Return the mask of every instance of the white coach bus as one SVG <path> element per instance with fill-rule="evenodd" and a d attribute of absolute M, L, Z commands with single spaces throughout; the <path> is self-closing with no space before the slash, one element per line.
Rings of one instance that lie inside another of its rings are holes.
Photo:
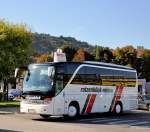
<path fill-rule="evenodd" d="M 78 115 L 91 113 L 108 112 L 113 112 L 119 114 L 126 110 L 137 109 L 137 98 L 138 94 L 137 81 L 137 75 L 136 70 L 131 68 L 119 65 L 105 63 L 95 62 L 51 62 L 53 63 L 33 64 L 29 65 L 26 69 L 27 71 L 24 79 L 22 100 L 21 102 L 20 111 L 24 113 L 32 113 L 39 114 L 43 117 L 46 118 L 52 115 L 66 115 L 70 117 L 75 117 Z M 18 70 L 17 68 L 16 73 L 17 76 Z"/>

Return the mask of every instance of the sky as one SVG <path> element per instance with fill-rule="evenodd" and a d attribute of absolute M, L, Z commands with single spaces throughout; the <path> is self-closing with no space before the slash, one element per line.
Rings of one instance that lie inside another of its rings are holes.
<path fill-rule="evenodd" d="M 4 19 L 7 21 L 14 23 L 24 23 L 28 25 L 32 32 L 45 33 L 55 36 L 59 36 L 61 35 L 66 37 L 71 36 L 69 37 L 74 37 L 78 40 L 87 42 L 93 45 L 98 45 L 112 48 L 121 47 L 128 45 L 132 45 L 136 48 L 138 46 L 143 46 L 146 48 L 150 49 L 150 0 L 0 0 L 0 19 Z"/>

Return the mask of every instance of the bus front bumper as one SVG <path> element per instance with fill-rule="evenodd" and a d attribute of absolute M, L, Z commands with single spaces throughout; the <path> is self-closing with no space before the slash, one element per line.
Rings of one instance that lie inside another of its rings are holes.
<path fill-rule="evenodd" d="M 41 105 L 33 104 L 29 104 L 21 103 L 20 108 L 20 112 L 23 113 L 27 113 L 38 114 L 53 115 L 53 109 L 52 104 L 39 104 Z"/>

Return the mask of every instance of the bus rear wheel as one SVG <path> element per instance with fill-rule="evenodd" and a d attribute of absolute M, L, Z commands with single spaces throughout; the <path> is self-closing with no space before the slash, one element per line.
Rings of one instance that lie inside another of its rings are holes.
<path fill-rule="evenodd" d="M 114 113 L 118 115 L 121 114 L 122 114 L 123 110 L 122 104 L 120 103 L 116 103 L 114 110 Z"/>
<path fill-rule="evenodd" d="M 147 111 L 150 111 L 150 104 L 147 104 L 146 107 L 147 107 Z"/>

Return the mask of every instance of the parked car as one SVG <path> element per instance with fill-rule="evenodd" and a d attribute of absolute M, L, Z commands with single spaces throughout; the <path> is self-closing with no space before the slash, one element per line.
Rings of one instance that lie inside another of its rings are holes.
<path fill-rule="evenodd" d="M 150 111 L 150 95 L 140 95 L 138 98 L 138 108 L 140 109 L 144 109 Z"/>
<path fill-rule="evenodd" d="M 9 93 L 8 94 L 8 100 L 10 100 L 10 101 L 14 99 L 14 98 L 13 94 Z"/>
<path fill-rule="evenodd" d="M 12 100 L 16 97 L 20 97 L 22 95 L 22 91 L 19 89 L 10 89 L 8 93 L 8 99 L 11 100 Z"/>

